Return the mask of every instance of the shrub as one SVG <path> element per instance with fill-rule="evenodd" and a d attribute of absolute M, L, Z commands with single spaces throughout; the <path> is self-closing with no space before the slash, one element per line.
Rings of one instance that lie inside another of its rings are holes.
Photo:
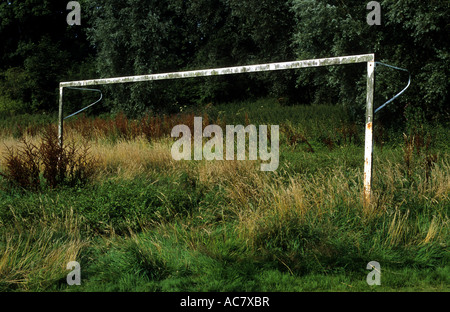
<path fill-rule="evenodd" d="M 0 114 L 3 115 L 8 116 L 21 112 L 25 109 L 25 107 L 24 103 L 19 100 L 15 100 L 8 97 L 9 96 L 1 95 L 0 93 Z"/>
<path fill-rule="evenodd" d="M 64 185 L 69 186 L 84 186 L 96 172 L 97 164 L 97 160 L 89 155 L 89 146 L 85 144 L 78 146 L 74 141 L 60 147 L 55 126 L 48 126 L 44 132 L 39 147 L 35 145 L 23 138 L 21 147 L 16 150 L 12 148 L 7 148 L 6 163 L 6 171 L 0 175 L 7 179 L 10 186 L 16 186 L 28 190 L 39 190 L 42 184 L 52 188 Z"/>
<path fill-rule="evenodd" d="M 37 190 L 40 186 L 40 180 L 39 176 L 40 172 L 39 167 L 39 158 L 38 147 L 22 138 L 22 147 L 17 150 L 7 147 L 7 154 L 5 158 L 6 168 L 6 173 L 0 173 L 1 176 L 5 177 L 10 184 L 15 185 L 28 190 Z"/>

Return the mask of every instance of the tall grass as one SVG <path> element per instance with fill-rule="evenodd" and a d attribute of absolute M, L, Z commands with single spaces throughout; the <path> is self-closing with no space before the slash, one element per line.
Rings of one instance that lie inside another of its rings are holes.
<path fill-rule="evenodd" d="M 357 289 L 367 289 L 365 282 L 367 262 L 375 260 L 381 263 L 383 272 L 382 290 L 435 288 L 447 291 L 450 190 L 450 167 L 448 149 L 433 145 L 434 140 L 410 131 L 395 144 L 374 145 L 373 204 L 363 207 L 362 171 L 363 149 L 360 144 L 359 129 L 334 107 L 283 107 L 270 100 L 244 104 L 207 107 L 205 123 L 240 124 L 281 124 L 280 168 L 275 172 L 260 172 L 259 161 L 174 161 L 171 156 L 170 124 L 181 122 L 192 126 L 193 115 L 148 120 L 148 131 L 122 115 L 105 121 L 83 117 L 66 128 L 68 139 L 90 144 L 92 155 L 99 160 L 99 173 L 89 185 L 30 193 L 21 193 L 6 189 L 0 190 L 0 287 L 5 290 L 74 290 L 65 285 L 65 265 L 72 260 L 80 261 L 82 269 L 82 290 L 119 291 L 173 291 L 350 290 L 350 283 Z M 19 145 L 19 139 L 8 136 L 5 140 L 7 146 Z M 34 144 L 39 141 L 40 135 L 26 137 Z M 328 119 L 321 116 L 330 111 L 337 112 Z"/>
<path fill-rule="evenodd" d="M 75 216 L 72 210 L 67 210 L 63 216 L 48 215 L 44 214 L 41 219 L 30 224 L 29 220 L 17 218 L 13 221 L 14 226 L 7 231 L 1 231 L 0 258 L 0 287 L 1 291 L 16 290 L 23 290 L 38 291 L 64 282 L 67 274 L 66 267 L 67 263 L 79 260 L 81 250 L 87 246 L 87 240 L 82 238 L 79 217 Z"/>

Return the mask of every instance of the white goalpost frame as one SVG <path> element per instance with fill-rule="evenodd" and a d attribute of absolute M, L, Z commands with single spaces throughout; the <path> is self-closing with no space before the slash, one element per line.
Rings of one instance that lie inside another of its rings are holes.
<path fill-rule="evenodd" d="M 245 73 L 282 70 L 335 65 L 362 63 L 367 63 L 367 89 L 366 106 L 365 139 L 364 186 L 363 202 L 365 207 L 370 204 L 371 194 L 372 166 L 373 140 L 373 110 L 374 88 L 375 78 L 374 74 L 375 64 L 375 54 L 364 54 L 362 55 L 357 55 L 316 59 L 292 61 L 288 62 L 262 64 L 198 70 L 184 71 L 167 73 L 108 78 L 63 82 L 59 83 L 59 105 L 58 136 L 59 144 L 63 146 L 63 92 L 65 87 L 83 87 L 87 86 L 149 81 L 201 77 Z"/>

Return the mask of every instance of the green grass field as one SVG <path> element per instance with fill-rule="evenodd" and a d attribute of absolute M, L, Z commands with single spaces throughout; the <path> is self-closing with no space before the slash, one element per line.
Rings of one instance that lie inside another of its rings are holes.
<path fill-rule="evenodd" d="M 89 144 L 91 155 L 97 159 L 95 174 L 86 185 L 49 187 L 42 175 L 39 190 L 25 190 L 0 177 L 0 291 L 219 291 L 281 291 L 285 292 L 298 291 L 450 291 L 449 240 L 450 174 L 449 124 L 421 124 L 400 126 L 395 129 L 379 129 L 375 119 L 375 135 L 372 204 L 365 208 L 362 203 L 364 120 L 352 123 L 344 110 L 333 106 L 283 106 L 277 100 L 266 99 L 251 102 L 210 105 L 200 111 L 213 124 L 280 124 L 280 165 L 275 173 L 259 171 L 259 161 L 174 161 L 170 155 L 171 144 L 170 131 L 151 139 L 151 132 L 141 136 L 131 120 L 82 118 L 68 122 L 66 128 L 68 138 Z M 2 160 L 0 170 L 7 173 L 6 148 L 21 146 L 20 137 L 38 145 L 41 125 L 53 121 L 53 117 L 22 116 L 0 122 L 0 131 Z M 81 265 L 81 286 L 68 286 L 66 264 L 74 259 Z M 381 286 L 369 286 L 366 281 L 370 260 L 381 264 Z M 109 132 L 105 130 L 107 120 L 114 121 Z"/>

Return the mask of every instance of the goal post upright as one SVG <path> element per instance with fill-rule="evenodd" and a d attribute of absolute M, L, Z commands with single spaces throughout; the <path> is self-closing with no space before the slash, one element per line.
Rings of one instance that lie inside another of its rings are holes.
<path fill-rule="evenodd" d="M 374 89 L 375 75 L 374 77 L 375 61 L 375 54 L 363 54 L 358 55 L 302 60 L 287 62 L 240 66 L 188 71 L 120 77 L 95 79 L 76 81 L 60 82 L 59 87 L 59 107 L 58 130 L 58 139 L 61 147 L 63 144 L 63 124 L 64 120 L 63 111 L 63 92 L 66 87 L 78 88 L 87 86 L 149 81 L 190 78 L 234 74 L 257 72 L 282 70 L 335 65 L 362 63 L 367 63 L 367 88 L 366 107 L 364 167 L 364 177 L 363 202 L 365 207 L 370 204 L 371 196 L 372 164 L 373 136 L 373 109 Z"/>
<path fill-rule="evenodd" d="M 64 121 L 63 112 L 63 85 L 62 87 L 60 83 L 59 92 L 59 103 L 58 122 L 58 141 L 61 148 L 62 148 L 63 144 L 63 119 Z"/>
<path fill-rule="evenodd" d="M 367 89 L 366 110 L 365 133 L 364 174 L 364 206 L 367 207 L 370 203 L 371 199 L 372 177 L 372 166 L 373 144 L 373 112 L 374 96 L 375 74 L 375 60 L 367 62 Z"/>

